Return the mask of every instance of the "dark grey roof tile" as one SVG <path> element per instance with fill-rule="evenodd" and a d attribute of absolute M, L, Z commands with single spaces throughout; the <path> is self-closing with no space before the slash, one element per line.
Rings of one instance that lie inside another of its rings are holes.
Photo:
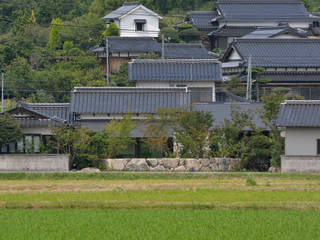
<path fill-rule="evenodd" d="M 193 59 L 195 60 L 182 59 L 180 60 L 166 59 L 157 60 L 143 59 L 136 59 L 129 63 L 129 81 L 133 82 L 142 81 L 173 81 L 177 82 L 204 81 L 222 81 L 222 75 L 221 64 L 219 61 L 215 60 Z"/>
<path fill-rule="evenodd" d="M 289 101 L 285 101 L 281 106 L 277 121 L 277 126 L 280 127 L 320 127 L 320 100 L 301 100 L 299 101 L 293 100 Z"/>
<path fill-rule="evenodd" d="M 166 44 L 165 45 L 165 58 L 168 59 L 212 59 L 216 58 L 212 55 L 209 55 L 209 51 L 201 44 L 184 44 L 168 43 Z"/>
<path fill-rule="evenodd" d="M 190 102 L 189 98 L 189 94 L 185 88 L 140 88 L 130 87 L 126 88 L 118 87 L 91 88 L 84 87 L 80 88 L 75 88 L 72 93 L 71 104 L 71 111 L 77 114 L 122 114 L 131 111 L 136 114 L 149 114 L 156 113 L 157 108 L 179 108 L 185 106 L 189 106 Z"/>
<path fill-rule="evenodd" d="M 320 39 L 236 39 L 229 48 L 226 53 L 224 57 L 224 61 L 227 61 L 229 54 L 235 49 L 240 55 L 247 64 L 248 62 L 250 54 L 252 57 L 252 66 L 269 67 L 320 67 Z"/>
<path fill-rule="evenodd" d="M 253 22 L 261 21 L 265 22 L 266 21 L 294 22 L 306 22 L 310 21 L 309 14 L 303 4 L 300 0 L 219 0 L 216 2 L 216 6 L 220 11 L 224 21 L 229 22 L 240 22 L 255 21 Z"/>
<path fill-rule="evenodd" d="M 192 109 L 196 111 L 200 111 L 207 112 L 211 113 L 214 119 L 215 119 L 214 124 L 215 127 L 219 127 L 224 121 L 226 119 L 232 120 L 231 119 L 231 112 L 232 106 L 239 106 L 241 111 L 249 111 L 252 113 L 253 117 L 253 121 L 257 127 L 260 127 L 266 129 L 266 127 L 261 120 L 259 111 L 261 111 L 263 107 L 262 103 L 250 103 L 238 102 L 234 102 L 232 103 L 195 103 Z M 244 129 L 247 130 L 249 129 Z"/>

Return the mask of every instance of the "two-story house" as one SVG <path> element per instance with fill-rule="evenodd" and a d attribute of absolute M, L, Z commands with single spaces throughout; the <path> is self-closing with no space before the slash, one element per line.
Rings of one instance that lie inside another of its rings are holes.
<path fill-rule="evenodd" d="M 157 37 L 160 31 L 159 26 L 159 20 L 163 18 L 156 13 L 142 5 L 141 3 L 137 2 L 125 2 L 121 7 L 110 13 L 104 17 L 107 27 L 112 21 L 116 24 L 119 29 L 120 33 L 120 37 Z"/>
<path fill-rule="evenodd" d="M 271 88 L 280 87 L 290 89 L 292 93 L 298 94 L 302 96 L 306 99 L 320 99 L 320 39 L 308 39 L 302 38 L 290 39 L 264 38 L 260 39 L 242 38 L 234 41 L 227 50 L 222 61 L 224 62 L 223 67 L 224 75 L 239 73 L 243 76 L 243 83 L 245 84 L 247 80 L 247 70 L 251 58 L 251 66 L 260 67 L 264 69 L 261 78 L 270 80 L 266 85 L 267 88 Z"/>
<path fill-rule="evenodd" d="M 190 91 L 191 97 L 191 101 L 198 102 L 216 102 L 216 83 L 220 83 L 222 80 L 222 75 L 221 64 L 219 61 L 212 59 L 161 59 L 157 60 L 143 59 L 135 59 L 129 63 L 129 81 L 135 83 L 137 87 L 163 87 L 167 88 L 178 87 L 185 87 Z"/>
<path fill-rule="evenodd" d="M 285 24 L 292 28 L 304 29 L 308 29 L 313 20 L 310 16 L 301 0 L 257 0 L 253 1 L 249 0 L 218 0 L 215 4 L 215 11 L 217 12 L 217 16 L 210 21 L 213 25 L 218 27 L 218 29 L 209 34 L 211 38 L 212 48 L 225 48 L 232 42 L 235 37 L 241 37 L 255 30 L 259 27 L 275 27 Z"/>

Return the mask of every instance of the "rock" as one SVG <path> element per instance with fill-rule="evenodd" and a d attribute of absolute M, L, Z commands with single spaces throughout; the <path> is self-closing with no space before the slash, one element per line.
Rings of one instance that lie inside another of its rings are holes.
<path fill-rule="evenodd" d="M 162 163 L 165 168 L 168 169 L 173 169 L 178 167 L 179 163 L 179 159 L 173 158 L 169 158 L 165 159 L 166 158 L 162 159 Z"/>
<path fill-rule="evenodd" d="M 107 159 L 106 161 L 105 159 L 105 164 L 107 169 L 110 170 L 112 170 L 112 159 Z"/>
<path fill-rule="evenodd" d="M 83 169 L 79 172 L 86 173 L 96 173 L 101 172 L 99 169 L 95 168 L 85 168 Z"/>
<path fill-rule="evenodd" d="M 145 159 L 133 159 L 127 164 L 126 168 L 127 170 L 136 171 L 148 171 L 149 169 L 149 167 Z"/>
<path fill-rule="evenodd" d="M 212 158 L 211 160 L 210 158 L 210 163 L 209 167 L 211 168 L 211 171 L 215 172 L 219 171 L 219 169 L 218 160 L 214 158 Z"/>
<path fill-rule="evenodd" d="M 187 169 L 183 166 L 180 166 L 176 168 L 173 170 L 176 172 L 185 172 L 186 170 Z"/>
<path fill-rule="evenodd" d="M 122 159 L 113 159 L 112 162 L 112 170 L 116 171 L 120 171 L 124 170 L 127 163 L 127 161 Z"/>
<path fill-rule="evenodd" d="M 166 171 L 166 168 L 165 170 L 164 166 L 159 165 L 153 168 L 150 168 L 150 171 L 155 171 L 153 172 L 162 171 Z"/>
<path fill-rule="evenodd" d="M 201 166 L 200 160 L 196 159 L 185 159 L 185 166 L 188 172 L 189 171 L 196 171 L 196 172 L 200 170 Z"/>
<path fill-rule="evenodd" d="M 202 167 L 201 170 L 201 172 L 211 172 L 211 168 L 209 167 Z"/>
<path fill-rule="evenodd" d="M 209 167 L 210 165 L 210 159 L 201 159 L 201 162 L 202 168 L 205 167 Z"/>
<path fill-rule="evenodd" d="M 278 167 L 270 167 L 268 171 L 268 172 L 275 173 L 279 172 L 282 170 Z"/>
<path fill-rule="evenodd" d="M 153 168 L 156 168 L 154 167 L 158 166 L 158 160 L 156 159 L 150 159 L 152 158 L 146 160 L 149 166 Z"/>
<path fill-rule="evenodd" d="M 222 158 L 218 160 L 218 167 L 219 165 L 218 170 L 220 171 L 224 171 L 222 172 L 227 171 L 229 170 L 229 164 L 228 162 L 230 161 L 226 160 L 228 159 Z"/>

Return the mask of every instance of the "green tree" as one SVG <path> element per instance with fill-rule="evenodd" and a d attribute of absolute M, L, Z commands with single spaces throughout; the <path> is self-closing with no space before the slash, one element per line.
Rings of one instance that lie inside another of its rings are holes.
<path fill-rule="evenodd" d="M 20 140 L 22 136 L 21 130 L 19 126 L 18 122 L 11 118 L 9 115 L 5 114 L 1 114 L 0 117 L 0 146 L 5 145 L 12 143 L 14 143 Z"/>
<path fill-rule="evenodd" d="M 265 96 L 262 98 L 263 102 L 263 109 L 261 113 L 261 118 L 263 122 L 270 130 L 270 136 L 272 140 L 271 155 L 271 165 L 275 167 L 281 166 L 280 165 L 280 158 L 281 156 L 284 152 L 284 141 L 282 137 L 280 136 L 280 132 L 278 128 L 277 127 L 276 122 L 280 109 L 281 103 L 285 100 L 285 96 L 282 94 L 278 92 L 272 92 L 269 96 Z"/>
<path fill-rule="evenodd" d="M 103 36 L 105 37 L 110 36 L 120 36 L 120 34 L 119 30 L 117 26 L 114 22 L 111 22 L 106 30 L 106 31 L 103 32 Z"/>
<path fill-rule="evenodd" d="M 51 49 L 54 50 L 60 49 L 62 45 L 62 39 L 61 30 L 63 27 L 63 23 L 61 19 L 59 18 L 57 18 L 52 20 L 50 28 L 49 39 L 47 46 Z"/>
<path fill-rule="evenodd" d="M 177 43 L 179 43 L 180 42 L 179 33 L 177 30 L 172 27 L 166 27 L 162 28 L 159 34 L 159 38 L 161 38 L 163 33 L 164 37 L 164 38 L 166 42 Z"/>
<path fill-rule="evenodd" d="M 120 155 L 125 155 L 131 145 L 136 143 L 135 139 L 131 137 L 131 133 L 133 129 L 135 129 L 136 125 L 132 120 L 132 113 L 128 112 L 123 116 L 121 120 L 112 120 L 107 124 L 102 133 L 104 137 L 104 141 L 107 148 L 107 156 L 108 158 L 112 158 L 116 157 Z"/>
<path fill-rule="evenodd" d="M 211 128 L 214 120 L 211 114 L 197 111 L 190 111 L 186 108 L 174 109 L 160 109 L 157 110 L 156 116 L 148 120 L 148 126 L 145 135 L 150 136 L 154 139 L 153 143 L 155 147 L 161 148 L 165 146 L 171 129 L 174 133 L 174 137 L 176 142 L 179 147 L 179 155 L 182 157 L 188 157 L 201 158 L 208 155 L 208 150 L 211 134 Z"/>

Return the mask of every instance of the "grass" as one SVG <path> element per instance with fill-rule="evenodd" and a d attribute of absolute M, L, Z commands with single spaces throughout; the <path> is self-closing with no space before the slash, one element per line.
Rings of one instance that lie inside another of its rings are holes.
<path fill-rule="evenodd" d="M 107 239 L 155 239 L 159 240 L 166 239 L 226 239 L 230 240 L 283 239 L 293 240 L 297 239 L 320 239 L 319 225 L 320 219 L 320 213 L 313 211 L 257 211 L 249 210 L 245 211 L 199 210 L 81 210 L 2 210 L 0 216 L 0 239 L 8 240 L 13 239 Z"/>
<path fill-rule="evenodd" d="M 320 217 L 320 175 L 249 174 L 244 173 L 194 174 L 105 173 L 97 174 L 33 174 L 9 173 L 0 175 L 0 239 L 128 239 L 238 239 L 320 239 L 319 225 Z"/>
<path fill-rule="evenodd" d="M 7 175 L 9 180 L 0 180 L 0 208 L 19 208 L 23 209 L 30 208 L 51 208 L 116 209 L 205 209 L 271 209 L 320 210 L 320 180 L 319 175 L 311 175 L 305 178 L 299 175 L 284 175 L 258 174 L 248 176 L 247 174 L 189 174 L 185 175 L 179 174 L 119 174 L 118 179 L 115 173 L 86 175 L 70 174 L 54 175 L 46 174 L 24 175 L 21 180 L 17 180 L 17 175 Z M 103 179 L 107 176 L 111 179 Z M 74 179 L 70 180 L 73 175 Z M 36 179 L 31 180 L 34 176 Z"/>
<path fill-rule="evenodd" d="M 0 181 L 3 180 L 89 180 L 93 179 L 100 180 L 128 180 L 151 179 L 157 179 L 155 180 L 164 179 L 183 179 L 181 180 L 190 179 L 217 179 L 235 177 L 246 177 L 249 173 L 209 173 L 207 174 L 189 173 L 128 173 L 101 172 L 103 173 L 95 173 L 91 174 L 81 173 L 0 173 Z M 320 180 L 320 174 L 296 174 L 254 173 L 250 173 L 251 177 L 252 176 L 287 179 L 295 179 L 316 180 Z"/>

